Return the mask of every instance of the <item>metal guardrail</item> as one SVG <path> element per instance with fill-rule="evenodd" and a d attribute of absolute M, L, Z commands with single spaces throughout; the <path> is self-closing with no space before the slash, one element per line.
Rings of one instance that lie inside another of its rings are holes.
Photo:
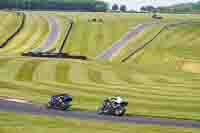
<path fill-rule="evenodd" d="M 74 23 L 71 19 L 70 24 L 70 25 L 68 29 L 65 33 L 65 37 L 63 41 L 59 50 L 59 53 L 62 53 L 65 45 L 68 39 L 74 24 Z"/>
<path fill-rule="evenodd" d="M 22 18 L 21 23 L 15 32 L 10 35 L 0 46 L 0 48 L 1 48 L 5 47 L 10 40 L 17 34 L 18 34 L 23 27 L 24 27 L 25 19 L 26 16 L 25 13 L 21 12 L 21 13 L 18 12 L 16 13 L 22 15 Z"/>
<path fill-rule="evenodd" d="M 178 25 L 189 24 L 200 24 L 200 22 L 190 21 L 184 21 L 182 22 L 170 24 L 168 24 L 162 27 L 162 29 L 151 39 L 142 45 L 137 48 L 126 57 L 119 62 L 123 62 L 123 63 L 127 61 L 128 60 L 137 53 L 141 50 L 145 48 L 147 46 L 159 36 L 163 31 L 169 27 L 180 26 Z"/>

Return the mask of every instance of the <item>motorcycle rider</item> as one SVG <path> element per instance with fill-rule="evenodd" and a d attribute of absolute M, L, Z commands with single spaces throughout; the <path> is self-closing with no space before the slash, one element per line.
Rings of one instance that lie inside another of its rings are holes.
<path fill-rule="evenodd" d="M 112 101 L 118 104 L 122 103 L 124 101 L 121 97 L 117 96 L 118 97 L 112 97 L 111 100 Z"/>
<path fill-rule="evenodd" d="M 58 96 L 57 100 L 60 105 L 64 104 L 63 103 L 63 101 L 64 97 L 62 96 Z"/>
<path fill-rule="evenodd" d="M 114 108 L 121 104 L 124 100 L 120 97 L 118 96 L 110 98 L 110 101 L 112 105 Z"/>
<path fill-rule="evenodd" d="M 118 96 L 114 96 L 116 97 L 111 97 L 106 99 L 104 102 L 106 104 L 108 105 L 106 106 L 111 106 L 115 108 L 116 107 L 125 101 L 120 97 Z"/>
<path fill-rule="evenodd" d="M 114 96 L 116 97 L 111 97 L 104 100 L 102 107 L 98 109 L 99 114 L 109 114 L 118 116 L 122 116 L 126 111 L 126 107 L 128 104 L 128 102 L 127 102 L 122 98 L 119 96 Z"/>

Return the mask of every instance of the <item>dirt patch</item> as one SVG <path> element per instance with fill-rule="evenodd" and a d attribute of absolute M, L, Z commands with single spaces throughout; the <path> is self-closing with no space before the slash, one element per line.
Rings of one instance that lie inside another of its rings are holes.
<path fill-rule="evenodd" d="M 200 73 L 200 63 L 186 62 L 185 62 L 182 67 L 182 70 L 189 72 L 196 73 Z"/>

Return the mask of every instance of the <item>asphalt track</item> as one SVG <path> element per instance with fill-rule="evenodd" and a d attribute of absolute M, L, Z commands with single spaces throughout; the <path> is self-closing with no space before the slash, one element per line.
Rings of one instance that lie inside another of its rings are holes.
<path fill-rule="evenodd" d="M 46 39 L 43 43 L 42 45 L 41 43 L 41 47 L 36 48 L 31 51 L 34 52 L 45 52 L 52 46 L 59 36 L 60 30 L 59 24 L 57 22 L 55 18 L 56 17 L 48 16 L 48 21 L 50 29 L 50 33 L 49 33 L 47 38 Z"/>
<path fill-rule="evenodd" d="M 152 125 L 169 126 L 189 128 L 200 128 L 200 121 L 184 120 L 169 119 L 159 118 L 150 118 L 138 116 L 126 116 L 122 117 L 108 116 L 99 115 L 96 113 L 89 112 L 71 111 L 60 111 L 56 110 L 48 109 L 44 106 L 35 105 L 30 103 L 18 103 L 13 101 L 9 101 L 1 99 L 0 102 L 0 112 L 12 112 L 24 114 L 40 115 L 49 116 L 51 117 L 58 116 L 66 118 L 75 118 L 85 120 L 96 120 L 114 122 L 118 123 L 137 124 L 148 124 Z"/>
<path fill-rule="evenodd" d="M 96 59 L 100 60 L 111 59 L 115 53 L 116 53 L 126 45 L 129 40 L 135 37 L 140 33 L 143 32 L 146 27 L 152 26 L 160 23 L 158 22 L 145 22 L 147 23 L 139 24 L 135 27 L 133 28 L 123 36 L 122 37 L 121 39 L 117 41 L 113 44 L 112 45 L 111 47 L 105 50 L 101 53 L 98 55 L 97 55 Z"/>

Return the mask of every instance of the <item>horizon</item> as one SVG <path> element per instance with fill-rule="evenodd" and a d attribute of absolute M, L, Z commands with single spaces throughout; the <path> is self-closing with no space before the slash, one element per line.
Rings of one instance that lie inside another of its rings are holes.
<path fill-rule="evenodd" d="M 139 9 L 143 6 L 149 5 L 152 5 L 156 7 L 161 6 L 168 6 L 177 4 L 186 3 L 194 2 L 198 2 L 200 0 L 172 0 L 174 1 L 170 0 L 133 0 L 135 1 L 131 0 L 100 0 L 103 1 L 108 2 L 111 7 L 114 4 L 118 4 L 120 5 L 125 4 L 127 6 L 128 10 L 138 10 L 136 11 L 141 10 Z"/>

